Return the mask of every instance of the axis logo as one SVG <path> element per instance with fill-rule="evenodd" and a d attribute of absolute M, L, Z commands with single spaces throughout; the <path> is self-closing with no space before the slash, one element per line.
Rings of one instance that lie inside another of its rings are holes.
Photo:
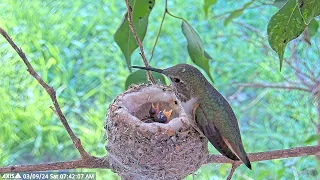
<path fill-rule="evenodd" d="M 19 173 L 8 173 L 1 175 L 1 178 L 4 180 L 11 179 L 9 180 L 16 179 L 21 179 L 21 177 Z"/>

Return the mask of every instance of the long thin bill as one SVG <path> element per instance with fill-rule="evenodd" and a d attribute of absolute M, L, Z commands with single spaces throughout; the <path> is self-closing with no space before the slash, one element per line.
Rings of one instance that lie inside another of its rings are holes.
<path fill-rule="evenodd" d="M 163 73 L 163 71 L 164 70 L 150 67 L 144 67 L 136 66 L 132 66 L 130 67 L 140 69 L 152 71 L 160 73 Z"/>

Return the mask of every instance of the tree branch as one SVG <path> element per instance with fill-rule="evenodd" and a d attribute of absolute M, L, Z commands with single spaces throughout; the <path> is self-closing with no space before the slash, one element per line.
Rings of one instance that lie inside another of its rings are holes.
<path fill-rule="evenodd" d="M 0 168 L 0 173 L 19 172 L 28 172 L 43 171 L 62 170 L 66 169 L 87 168 L 91 169 L 94 168 L 110 168 L 110 164 L 106 158 L 97 158 L 92 157 L 84 159 L 82 158 L 76 160 L 59 162 L 30 165 L 15 165 L 11 166 L 3 167 Z"/>
<path fill-rule="evenodd" d="M 311 92 L 311 90 L 303 87 L 295 86 L 292 85 L 287 83 L 276 84 L 270 83 L 237 83 L 233 85 L 243 87 L 261 88 L 266 88 L 281 89 L 298 90 L 307 92 Z"/>
<path fill-rule="evenodd" d="M 27 67 L 27 71 L 33 76 L 46 91 L 49 95 L 54 105 L 55 111 L 57 113 L 60 120 L 67 131 L 74 145 L 80 154 L 82 158 L 86 158 L 91 156 L 84 150 L 84 149 L 79 138 L 77 137 L 71 129 L 63 113 L 62 112 L 56 97 L 56 93 L 52 86 L 51 88 L 46 82 L 44 82 L 42 78 L 37 74 L 27 58 L 21 48 L 20 48 L 16 45 L 5 31 L 0 27 L 0 34 L 5 38 L 18 54 L 21 58 Z"/>
<path fill-rule="evenodd" d="M 233 164 L 232 162 L 232 167 L 227 178 L 227 180 L 231 180 L 232 177 L 236 169 L 236 168 L 240 166 L 240 163 L 236 162 L 234 162 Z"/>
<path fill-rule="evenodd" d="M 149 64 L 145 56 L 143 47 L 142 43 L 137 34 L 134 27 L 132 19 L 132 7 L 130 5 L 128 0 L 125 0 L 126 5 L 127 9 L 127 17 L 129 24 L 129 26 L 133 34 L 138 45 L 140 49 L 140 54 L 144 63 L 145 67 L 149 67 Z M 149 80 L 154 84 L 155 84 L 155 81 L 150 71 L 147 71 L 147 75 Z"/>
<path fill-rule="evenodd" d="M 95 168 L 102 168 L 107 169 L 105 168 L 113 169 L 112 165 L 109 163 L 108 159 L 104 157 L 103 158 L 89 157 L 85 159 L 81 158 L 80 159 L 66 162 L 61 162 L 49 163 L 34 165 L 18 165 L 14 166 L 0 167 L 0 173 L 17 172 L 26 172 L 39 171 L 60 170 L 67 169 L 86 168 L 90 169 Z M 298 147 L 289 149 L 268 151 L 266 152 L 249 153 L 248 156 L 251 162 L 256 162 L 268 160 L 289 158 L 293 157 L 297 157 L 313 155 L 320 155 L 320 145 L 314 146 Z M 213 163 L 227 163 L 239 165 L 242 163 L 239 161 L 233 161 L 229 159 L 222 155 L 210 155 L 207 160 L 204 164 Z M 236 167 L 234 167 L 234 171 Z"/>
<path fill-rule="evenodd" d="M 320 145 L 316 146 L 309 146 L 292 148 L 290 149 L 276 150 L 264 152 L 250 153 L 248 155 L 249 160 L 252 162 L 264 161 L 266 160 L 281 159 L 294 157 L 298 157 L 312 155 L 320 155 Z M 208 159 L 207 163 L 232 163 L 235 162 L 221 155 L 210 155 Z"/>

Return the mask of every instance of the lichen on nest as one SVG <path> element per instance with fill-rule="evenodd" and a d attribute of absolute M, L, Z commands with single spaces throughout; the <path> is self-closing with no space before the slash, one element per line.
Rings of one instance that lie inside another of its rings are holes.
<path fill-rule="evenodd" d="M 194 172 L 206 161 L 208 156 L 207 143 L 207 139 L 201 136 L 194 128 L 193 122 L 189 116 L 187 116 L 181 107 L 179 102 L 170 87 L 159 85 L 142 84 L 138 86 L 133 86 L 128 90 L 122 94 L 118 95 L 114 101 L 109 107 L 106 123 L 107 138 L 108 142 L 106 148 L 108 152 L 109 161 L 113 164 L 113 170 L 117 173 L 124 179 L 181 179 Z M 167 124 L 157 122 L 147 123 L 141 121 L 149 115 L 149 111 L 153 103 L 161 103 L 162 109 L 172 110 L 171 119 Z"/>

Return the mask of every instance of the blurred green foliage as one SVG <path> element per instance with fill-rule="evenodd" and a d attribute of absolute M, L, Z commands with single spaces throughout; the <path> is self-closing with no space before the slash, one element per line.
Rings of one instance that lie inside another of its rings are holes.
<path fill-rule="evenodd" d="M 103 127 L 107 108 L 116 95 L 124 91 L 126 78 L 129 74 L 123 54 L 114 41 L 113 36 L 125 12 L 125 1 L 105 0 L 76 0 L 67 2 L 47 0 L 22 1 L 18 0 L 1 0 L 0 5 L 0 26 L 6 30 L 17 44 L 23 49 L 35 69 L 43 79 L 56 89 L 59 102 L 72 128 L 81 139 L 86 150 L 93 155 L 102 156 L 106 154 L 105 145 L 105 133 Z M 244 10 L 241 16 L 229 22 L 227 27 L 223 23 L 227 16 L 212 17 L 242 7 L 248 2 L 219 1 L 208 9 L 208 17 L 205 16 L 202 3 L 195 3 L 191 0 L 168 1 L 170 12 L 184 18 L 199 34 L 208 53 L 213 59 L 209 61 L 211 73 L 215 81 L 215 86 L 226 98 L 231 96 L 239 89 L 232 84 L 239 82 L 262 82 L 277 83 L 287 80 L 296 81 L 295 72 L 288 66 L 284 66 L 281 73 L 278 70 L 277 56 L 268 45 L 266 29 L 269 19 L 279 9 L 271 6 L 266 6 Z M 0 166 L 69 160 L 77 158 L 78 154 L 61 123 L 49 107 L 52 105 L 49 97 L 36 81 L 27 73 L 25 66 L 6 41 L 0 37 L 0 130 Z M 246 88 L 229 100 L 238 117 L 244 145 L 247 152 L 255 152 L 309 145 L 313 145 L 317 142 L 305 143 L 315 133 L 315 126 L 317 122 L 316 101 L 305 92 L 290 90 L 258 89 Z M 241 166 L 235 171 L 234 179 L 320 179 L 319 165 L 315 158 L 311 157 L 294 158 L 253 163 L 253 171 Z M 164 68 L 179 63 L 192 63 L 187 51 L 187 43 L 181 32 L 181 21 L 167 16 L 150 66 Z M 297 56 L 301 59 L 319 76 L 319 52 L 320 36 L 318 32 L 311 40 L 311 47 L 306 43 L 299 43 Z M 143 43 L 148 58 L 149 57 L 161 19 L 164 5 L 164 1 L 157 1 L 149 18 L 149 27 Z M 195 179 L 225 179 L 231 166 L 224 164 L 209 164 L 200 168 L 196 174 Z M 82 169 L 78 171 L 91 171 L 98 172 L 98 179 L 119 179 L 117 175 L 108 170 L 92 170 Z M 137 49 L 131 57 L 133 65 L 143 65 Z M 210 144 L 209 148 L 212 153 L 218 153 Z M 288 48 L 285 54 L 292 51 Z M 300 71 L 308 71 L 302 67 Z M 193 179 L 190 175 L 187 179 Z"/>

